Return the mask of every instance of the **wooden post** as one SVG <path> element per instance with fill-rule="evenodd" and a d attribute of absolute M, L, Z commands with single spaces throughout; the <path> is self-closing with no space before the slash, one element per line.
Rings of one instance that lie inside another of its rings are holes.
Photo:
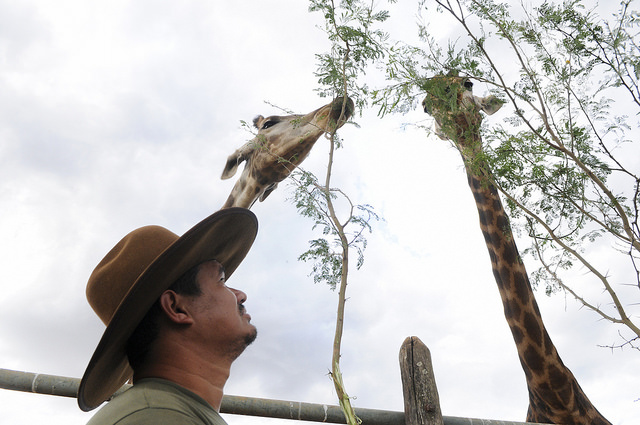
<path fill-rule="evenodd" d="M 405 421 L 406 425 L 444 425 L 431 359 L 430 351 L 419 338 L 412 336 L 405 339 L 400 350 L 400 365 L 404 399 Z"/>

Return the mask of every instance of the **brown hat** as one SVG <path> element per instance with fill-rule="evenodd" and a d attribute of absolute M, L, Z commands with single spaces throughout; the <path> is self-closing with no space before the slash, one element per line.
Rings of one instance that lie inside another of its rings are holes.
<path fill-rule="evenodd" d="M 90 411 L 112 396 L 131 377 L 132 372 L 125 353 L 126 342 L 152 305 L 167 288 L 188 270 L 203 262 L 215 259 L 224 266 L 227 279 L 231 275 L 247 254 L 257 234 L 257 219 L 253 213 L 244 208 L 229 208 L 218 211 L 196 225 L 181 237 L 160 226 L 146 226 L 133 231 L 123 238 L 96 267 L 89 279 L 86 290 L 89 303 L 107 327 L 92 357 L 81 381 L 78 393 L 78 404 L 83 411 Z"/>

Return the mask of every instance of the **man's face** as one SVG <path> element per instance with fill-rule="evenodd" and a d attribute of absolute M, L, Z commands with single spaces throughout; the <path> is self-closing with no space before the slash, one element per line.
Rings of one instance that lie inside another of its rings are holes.
<path fill-rule="evenodd" d="M 197 277 L 202 294 L 192 299 L 192 311 L 195 321 L 193 329 L 196 333 L 196 337 L 209 349 L 217 351 L 234 359 L 242 353 L 246 347 L 254 341 L 257 335 L 256 327 L 250 323 L 251 317 L 246 311 L 243 304 L 247 298 L 246 294 L 239 290 L 226 286 L 224 269 L 216 260 L 201 264 Z"/>

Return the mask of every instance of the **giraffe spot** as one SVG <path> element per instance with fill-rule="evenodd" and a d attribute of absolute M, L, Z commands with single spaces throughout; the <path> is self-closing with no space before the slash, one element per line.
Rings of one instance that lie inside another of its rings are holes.
<path fill-rule="evenodd" d="M 529 312 L 525 312 L 524 316 L 523 321 L 525 332 L 529 339 L 539 347 L 543 346 L 542 345 L 542 330 L 540 325 L 538 321 L 539 317 L 536 316 Z"/>
<path fill-rule="evenodd" d="M 574 395 L 573 389 L 569 386 L 561 388 L 560 388 L 556 390 L 556 393 L 559 400 L 559 404 L 566 407 L 570 405 Z"/>
<path fill-rule="evenodd" d="M 494 276 L 499 288 L 502 292 L 511 292 L 511 283 L 510 274 L 508 269 L 504 267 L 497 268 L 497 267 L 493 269 L 494 273 Z"/>
<path fill-rule="evenodd" d="M 532 291 L 527 278 L 522 272 L 518 271 L 513 273 L 512 277 L 515 287 L 515 294 L 518 299 L 524 306 L 530 303 L 532 295 Z M 534 310 L 538 316 L 539 316 L 539 311 Z M 537 307 L 534 299 L 533 304 Z"/>
<path fill-rule="evenodd" d="M 537 384 L 537 389 L 536 391 L 539 397 L 541 397 L 545 400 L 548 396 L 548 393 L 552 391 L 551 390 L 549 383 L 546 381 L 542 381 Z"/>
<path fill-rule="evenodd" d="M 570 424 L 575 423 L 575 418 L 571 412 L 566 412 L 560 411 L 560 413 L 554 414 L 552 417 L 552 422 L 550 423 L 565 424 Z"/>
<path fill-rule="evenodd" d="M 548 367 L 548 377 L 550 384 L 553 388 L 559 388 L 564 386 L 568 383 L 569 379 L 566 372 L 555 364 Z"/>
<path fill-rule="evenodd" d="M 489 237 L 489 241 L 487 243 L 491 245 L 493 247 L 499 247 L 500 245 L 500 234 L 496 232 L 492 229 L 492 230 L 488 232 Z M 502 256 L 500 256 L 500 259 L 502 259 Z"/>
<path fill-rule="evenodd" d="M 517 263 L 519 255 L 515 246 L 512 241 L 502 238 L 503 241 L 502 246 L 502 250 L 503 254 L 502 258 L 505 263 L 511 266 L 515 266 Z"/>
<path fill-rule="evenodd" d="M 524 339 L 524 335 L 521 329 L 516 325 L 512 325 L 510 326 L 512 335 L 514 340 L 517 345 L 522 343 L 523 339 Z"/>
<path fill-rule="evenodd" d="M 492 264 L 496 264 L 497 260 L 497 257 L 495 252 L 493 248 L 488 245 L 487 244 L 487 248 L 491 263 Z"/>
<path fill-rule="evenodd" d="M 477 205 L 482 205 L 486 204 L 485 199 L 481 192 L 477 191 L 472 188 L 472 194 Z"/>
<path fill-rule="evenodd" d="M 523 370 L 525 374 L 526 381 L 527 383 L 530 382 L 533 377 L 532 373 L 531 372 L 527 367 L 526 364 L 522 358 L 520 357 L 519 359 Z"/>
<path fill-rule="evenodd" d="M 553 420 L 554 415 L 552 410 L 546 401 L 544 397 L 539 397 L 541 396 L 537 394 L 533 396 L 530 396 L 530 403 L 532 408 L 529 412 L 530 416 L 527 416 L 527 422 L 548 423 L 558 423 Z"/>
<path fill-rule="evenodd" d="M 499 290 L 499 292 L 504 293 L 508 292 L 509 290 L 510 282 L 508 281 L 503 280 L 501 276 L 498 271 L 494 269 L 493 271 L 494 277 L 495 280 Z"/>
<path fill-rule="evenodd" d="M 571 418 L 572 415 L 570 411 L 567 411 L 567 407 L 565 404 L 556 392 L 555 397 L 549 397 L 548 402 L 552 414 L 554 413 L 561 412 L 564 417 L 555 423 L 567 424 L 565 423 L 571 423 L 572 419 Z"/>
<path fill-rule="evenodd" d="M 493 209 L 496 211 L 503 211 L 503 206 L 498 196 L 497 191 L 495 187 L 491 186 L 490 191 L 494 196 L 495 194 L 495 198 L 493 202 Z"/>
<path fill-rule="evenodd" d="M 502 264 L 501 266 L 497 267 L 497 269 L 502 279 L 508 282 L 512 282 L 511 271 L 508 267 L 508 266 Z"/>
<path fill-rule="evenodd" d="M 474 191 L 474 192 L 478 192 L 481 190 L 482 186 L 478 178 L 477 178 L 471 174 L 470 175 L 469 173 L 468 178 L 470 185 Z"/>
<path fill-rule="evenodd" d="M 509 220 L 504 211 L 501 207 L 500 209 L 496 211 L 501 211 L 500 214 L 497 214 L 496 221 L 496 225 L 504 234 L 504 235 L 507 239 L 512 240 L 512 234 L 510 226 Z"/>
<path fill-rule="evenodd" d="M 480 224 L 483 229 L 487 227 L 487 220 L 486 215 L 484 211 L 478 211 L 479 219 Z M 486 238 L 485 239 L 486 241 Z"/>
<path fill-rule="evenodd" d="M 524 361 L 526 366 L 534 375 L 539 376 L 544 372 L 544 360 L 539 351 L 530 345 L 524 350 L 523 355 Z M 525 332 L 526 335 L 526 329 Z"/>
<path fill-rule="evenodd" d="M 521 308 L 519 304 L 515 302 L 510 302 L 510 308 L 512 316 L 515 320 L 518 320 L 520 317 L 522 312 Z"/>
<path fill-rule="evenodd" d="M 566 411 L 566 404 L 558 395 L 558 390 L 545 381 L 546 382 L 541 382 L 536 385 L 536 390 L 537 396 L 542 402 L 546 407 L 545 414 L 550 415 L 555 415 L 559 411 Z"/>
<path fill-rule="evenodd" d="M 486 244 L 489 245 L 491 240 L 491 237 L 489 232 L 484 229 L 486 228 L 482 228 L 482 233 Z M 491 252 L 493 251 L 491 247 L 488 246 L 489 251 Z M 481 216 L 480 221 L 482 225 L 482 221 L 483 219 Z M 495 258 L 495 253 L 494 256 Z"/>
<path fill-rule="evenodd" d="M 492 225 L 495 219 L 494 214 L 495 213 L 491 210 L 484 210 L 483 213 L 485 216 L 485 222 L 487 226 L 488 226 Z"/>

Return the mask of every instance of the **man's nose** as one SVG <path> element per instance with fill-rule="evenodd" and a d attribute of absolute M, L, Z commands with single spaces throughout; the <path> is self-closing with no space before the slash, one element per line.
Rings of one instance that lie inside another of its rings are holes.
<path fill-rule="evenodd" d="M 231 288 L 234 293 L 235 294 L 239 304 L 246 302 L 247 298 L 247 294 L 242 291 L 234 288 Z"/>

